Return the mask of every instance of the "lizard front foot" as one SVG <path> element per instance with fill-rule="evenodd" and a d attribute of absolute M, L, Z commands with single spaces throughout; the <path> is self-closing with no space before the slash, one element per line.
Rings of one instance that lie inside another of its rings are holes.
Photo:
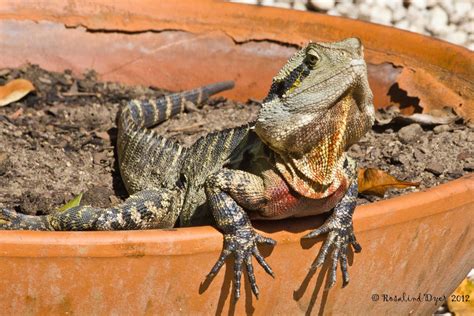
<path fill-rule="evenodd" d="M 352 245 L 356 253 L 360 252 L 362 248 L 357 241 L 353 231 L 352 218 L 350 217 L 338 217 L 335 211 L 326 221 L 323 225 L 303 237 L 305 239 L 318 237 L 323 234 L 328 233 L 327 239 L 325 241 L 317 258 L 310 268 L 311 272 L 315 270 L 325 262 L 331 248 L 333 249 L 331 256 L 331 263 L 328 288 L 331 288 L 336 283 L 336 276 L 337 266 L 340 261 L 343 278 L 343 287 L 347 285 L 349 281 L 349 276 L 347 268 L 347 253 L 349 245 Z"/>
<path fill-rule="evenodd" d="M 242 227 L 234 232 L 224 234 L 224 244 L 223 249 L 219 258 L 211 270 L 207 277 L 211 278 L 215 276 L 223 265 L 225 260 L 230 254 L 234 254 L 235 261 L 234 266 L 234 294 L 235 300 L 238 300 L 240 296 L 240 290 L 242 270 L 242 265 L 245 264 L 245 266 L 252 291 L 258 300 L 259 294 L 259 290 L 257 285 L 252 262 L 252 256 L 254 256 L 258 262 L 268 274 L 274 277 L 274 274 L 271 268 L 260 253 L 257 246 L 258 243 L 262 243 L 274 246 L 276 243 L 273 239 L 265 237 L 255 232 L 252 227 Z"/>

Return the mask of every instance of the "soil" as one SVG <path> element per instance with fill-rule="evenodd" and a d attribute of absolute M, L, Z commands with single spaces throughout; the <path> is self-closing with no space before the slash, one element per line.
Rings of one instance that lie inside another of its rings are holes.
<path fill-rule="evenodd" d="M 49 213 L 80 193 L 84 193 L 83 204 L 107 207 L 124 199 L 127 195 L 120 178 L 114 148 L 117 133 L 116 118 L 118 110 L 128 99 L 158 97 L 168 92 L 155 87 L 127 86 L 118 83 L 100 82 L 92 70 L 79 77 L 73 76 L 69 70 L 62 73 L 49 72 L 33 65 L 26 65 L 21 68 L 0 70 L 0 85 L 17 78 L 29 79 L 37 90 L 19 101 L 0 108 L 0 206 L 10 207 L 27 214 L 42 214 Z M 452 123 L 443 125 L 395 124 L 377 125 L 357 144 L 350 147 L 349 154 L 358 160 L 361 167 L 375 167 L 386 171 L 402 180 L 421 182 L 420 187 L 401 190 L 389 190 L 385 198 L 411 191 L 422 190 L 460 177 L 474 170 L 474 130 L 458 120 Z M 257 101 L 249 101 L 244 104 L 219 97 L 210 100 L 200 108 L 188 103 L 186 112 L 156 127 L 159 132 L 186 145 L 190 145 L 199 137 L 211 131 L 240 125 L 255 119 L 259 106 Z M 365 203 L 379 198 L 362 196 L 358 203 Z"/>

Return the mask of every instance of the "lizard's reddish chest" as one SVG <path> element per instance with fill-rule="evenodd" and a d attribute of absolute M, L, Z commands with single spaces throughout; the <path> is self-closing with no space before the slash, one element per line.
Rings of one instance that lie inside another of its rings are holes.
<path fill-rule="evenodd" d="M 336 206 L 336 205 L 343 197 L 347 188 L 347 182 L 345 178 L 341 181 L 341 185 L 331 194 L 326 197 L 318 199 L 313 199 L 305 197 L 292 190 L 286 182 L 280 177 L 275 174 L 271 174 L 265 178 L 265 194 L 267 201 L 264 207 L 255 212 L 250 213 L 251 219 L 281 219 L 291 217 L 301 217 L 320 214 L 327 212 Z"/>

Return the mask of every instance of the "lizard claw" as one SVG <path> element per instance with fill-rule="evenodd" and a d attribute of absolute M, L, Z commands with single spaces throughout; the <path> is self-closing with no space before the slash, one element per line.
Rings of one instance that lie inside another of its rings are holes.
<path fill-rule="evenodd" d="M 242 270 L 242 266 L 245 265 L 245 267 L 252 291 L 256 298 L 258 299 L 259 295 L 259 290 L 257 285 L 252 262 L 252 256 L 254 256 L 258 262 L 268 274 L 274 277 L 274 274 L 271 268 L 260 253 L 257 246 L 258 243 L 263 243 L 271 245 L 275 245 L 276 243 L 273 239 L 262 236 L 254 231 L 252 228 L 245 228 L 233 233 L 224 234 L 224 246 L 220 256 L 208 275 L 208 278 L 215 276 L 223 265 L 227 257 L 231 254 L 233 254 L 235 259 L 234 264 L 234 297 L 236 301 L 240 298 L 240 290 Z"/>
<path fill-rule="evenodd" d="M 318 256 L 310 268 L 311 272 L 315 270 L 325 262 L 332 247 L 331 260 L 328 289 L 334 286 L 336 282 L 336 274 L 338 262 L 340 263 L 343 277 L 343 288 L 349 283 L 349 276 L 347 266 L 347 252 L 349 245 L 352 245 L 356 253 L 360 252 L 362 248 L 356 240 L 353 230 L 352 221 L 340 221 L 336 216 L 332 216 L 321 226 L 301 238 L 305 239 L 317 237 L 328 232 L 328 235 L 322 247 Z"/>

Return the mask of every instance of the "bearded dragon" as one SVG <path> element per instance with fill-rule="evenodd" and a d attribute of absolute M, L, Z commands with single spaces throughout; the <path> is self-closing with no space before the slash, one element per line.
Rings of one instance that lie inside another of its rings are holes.
<path fill-rule="evenodd" d="M 357 192 L 356 163 L 344 153 L 350 145 L 358 141 L 371 127 L 374 121 L 373 95 L 369 87 L 361 42 L 357 39 L 351 38 L 339 42 L 329 43 L 310 43 L 293 55 L 274 78 L 269 93 L 264 100 L 256 121 L 245 125 L 208 134 L 189 147 L 184 147 L 159 135 L 150 128 L 183 111 L 187 102 L 201 103 L 211 95 L 233 87 L 233 82 L 222 82 L 152 100 L 132 100 L 123 108 L 119 117 L 117 147 L 121 175 L 130 197 L 124 202 L 111 208 L 99 208 L 91 206 L 77 206 L 64 211 L 42 216 L 25 215 L 5 208 L 0 209 L 1 229 L 52 230 L 120 230 L 165 228 L 196 225 L 214 219 L 215 225 L 224 235 L 223 251 L 208 276 L 216 275 L 229 255 L 234 255 L 234 298 L 239 299 L 242 269 L 246 269 L 251 288 L 257 299 L 259 294 L 252 263 L 253 256 L 267 273 L 273 276 L 273 271 L 259 252 L 257 244 L 264 243 L 274 245 L 275 241 L 260 234 L 252 228 L 251 219 L 263 219 L 272 220 L 313 215 L 331 212 L 324 224 L 302 238 L 313 238 L 322 234 L 328 234 L 312 269 L 321 266 L 325 260 L 330 260 L 330 287 L 335 284 L 337 267 L 340 263 L 344 285 L 348 283 L 347 252 L 351 244 L 356 252 L 362 250 L 354 235 L 352 219 L 356 203 Z"/>

